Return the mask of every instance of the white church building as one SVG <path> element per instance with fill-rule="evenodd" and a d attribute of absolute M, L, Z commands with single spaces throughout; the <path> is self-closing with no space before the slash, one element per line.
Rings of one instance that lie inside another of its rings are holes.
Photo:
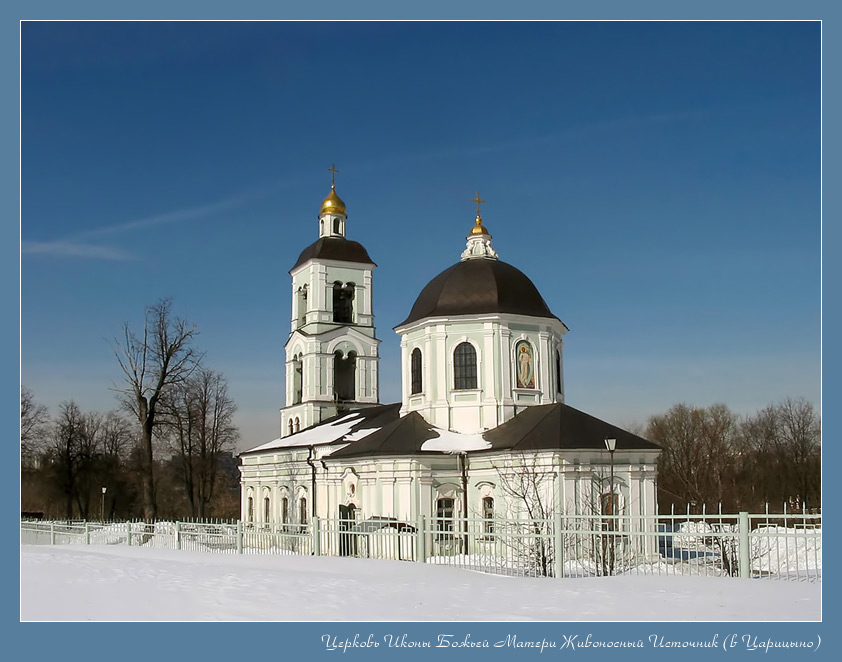
<path fill-rule="evenodd" d="M 317 216 L 318 239 L 303 250 L 291 270 L 292 300 L 291 330 L 286 346 L 286 404 L 280 411 L 280 437 L 241 453 L 241 518 L 248 524 L 305 525 L 317 517 L 355 521 L 390 520 L 414 525 L 421 518 L 476 518 L 489 523 L 515 517 L 548 517 L 551 513 L 655 515 L 658 445 L 565 404 L 563 341 L 567 329 L 524 273 L 499 259 L 479 209 L 462 252 L 454 245 L 455 264 L 433 278 L 419 293 L 406 318 L 395 329 L 401 341 L 402 401 L 381 405 L 378 394 L 379 344 L 374 323 L 372 286 L 375 264 L 361 244 L 346 237 L 348 213 L 333 184 Z"/>

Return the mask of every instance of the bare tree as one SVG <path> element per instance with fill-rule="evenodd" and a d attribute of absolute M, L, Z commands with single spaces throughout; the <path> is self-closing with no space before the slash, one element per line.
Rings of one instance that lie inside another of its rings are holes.
<path fill-rule="evenodd" d="M 136 418 L 140 427 L 139 444 L 139 455 L 144 517 L 147 521 L 154 521 L 157 513 L 154 474 L 153 437 L 156 430 L 159 403 L 167 391 L 184 383 L 194 371 L 201 359 L 200 355 L 191 344 L 197 332 L 195 326 L 171 314 L 171 299 L 163 299 L 153 306 L 147 307 L 144 326 L 141 334 L 137 335 L 131 330 L 128 323 L 124 325 L 122 338 L 116 341 L 115 354 L 125 376 L 123 387 L 117 389 L 122 395 L 122 403 Z"/>
<path fill-rule="evenodd" d="M 59 489 L 63 498 L 65 516 L 68 520 L 73 517 L 74 507 L 79 486 L 78 484 L 82 461 L 85 422 L 83 414 L 74 402 L 62 402 L 52 427 L 47 454 L 51 471 L 54 476 L 54 483 Z"/>
<path fill-rule="evenodd" d="M 552 530 L 553 506 L 550 490 L 553 473 L 540 465 L 537 453 L 522 453 L 501 466 L 494 466 L 500 477 L 500 486 L 512 515 L 505 519 L 506 534 L 503 538 L 504 543 L 510 547 L 510 553 L 528 573 L 541 576 L 551 576 L 553 572 L 554 542 Z"/>
<path fill-rule="evenodd" d="M 741 454 L 745 499 L 754 507 L 766 502 L 779 503 L 786 502 L 799 509 L 820 504 L 821 495 L 821 426 L 819 417 L 813 405 L 805 400 L 788 398 L 780 403 L 768 406 L 744 422 L 741 429 Z"/>
<path fill-rule="evenodd" d="M 664 447 L 658 462 L 659 474 L 659 489 L 663 496 L 659 500 L 662 506 L 671 503 L 683 506 L 690 505 L 700 509 L 703 505 L 714 511 L 719 505 L 732 497 L 734 478 L 738 457 L 737 441 L 738 431 L 737 418 L 725 405 L 716 404 L 706 408 L 696 408 L 683 404 L 672 406 L 664 415 L 650 417 L 646 437 Z"/>
<path fill-rule="evenodd" d="M 49 419 L 47 408 L 35 402 L 34 395 L 27 387 L 21 386 L 21 451 L 22 461 L 30 461 L 38 449 L 46 430 Z"/>
<path fill-rule="evenodd" d="M 212 501 L 215 491 L 221 454 L 232 451 L 239 434 L 232 421 L 236 407 L 228 392 L 226 380 L 222 374 L 209 369 L 201 369 L 182 385 L 173 391 L 162 411 L 165 415 L 170 443 L 179 460 L 179 471 L 193 516 L 204 517 Z"/>

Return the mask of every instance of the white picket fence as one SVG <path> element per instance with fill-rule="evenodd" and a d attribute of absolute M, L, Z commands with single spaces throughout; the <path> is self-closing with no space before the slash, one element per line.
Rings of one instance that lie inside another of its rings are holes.
<path fill-rule="evenodd" d="M 516 576 L 574 577 L 620 575 L 693 575 L 821 581 L 821 514 L 757 514 L 741 513 L 734 515 L 675 515 L 651 517 L 605 516 L 559 516 L 546 520 L 519 520 L 421 517 L 414 524 L 377 516 L 363 521 L 316 518 L 304 525 L 252 524 L 240 522 L 117 522 L 113 523 L 21 521 L 21 544 L 71 544 L 126 545 L 229 554 L 288 554 L 356 557 L 410 561 L 453 566 L 477 571 Z"/>

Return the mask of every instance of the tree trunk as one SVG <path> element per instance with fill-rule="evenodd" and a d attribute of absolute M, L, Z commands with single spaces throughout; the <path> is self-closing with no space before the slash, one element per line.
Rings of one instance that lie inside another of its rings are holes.
<path fill-rule="evenodd" d="M 142 466 L 142 490 L 144 519 L 148 522 L 154 522 L 156 518 L 157 512 L 154 487 L 152 434 L 153 426 L 153 421 L 147 417 L 142 428 L 141 450 Z"/>

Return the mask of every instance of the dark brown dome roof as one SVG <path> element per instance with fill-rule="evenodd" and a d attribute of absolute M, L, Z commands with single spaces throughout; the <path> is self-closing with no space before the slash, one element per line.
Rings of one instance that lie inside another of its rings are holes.
<path fill-rule="evenodd" d="M 295 264 L 290 271 L 295 269 L 309 260 L 317 258 L 367 264 L 374 264 L 366 250 L 360 243 L 340 237 L 322 237 L 303 250 Z"/>
<path fill-rule="evenodd" d="M 462 261 L 449 268 L 430 281 L 417 298 L 408 317 L 400 326 L 429 317 L 490 313 L 509 313 L 535 317 L 558 319 L 550 310 L 535 286 L 528 277 L 515 267 L 499 260 L 481 258 Z"/>

